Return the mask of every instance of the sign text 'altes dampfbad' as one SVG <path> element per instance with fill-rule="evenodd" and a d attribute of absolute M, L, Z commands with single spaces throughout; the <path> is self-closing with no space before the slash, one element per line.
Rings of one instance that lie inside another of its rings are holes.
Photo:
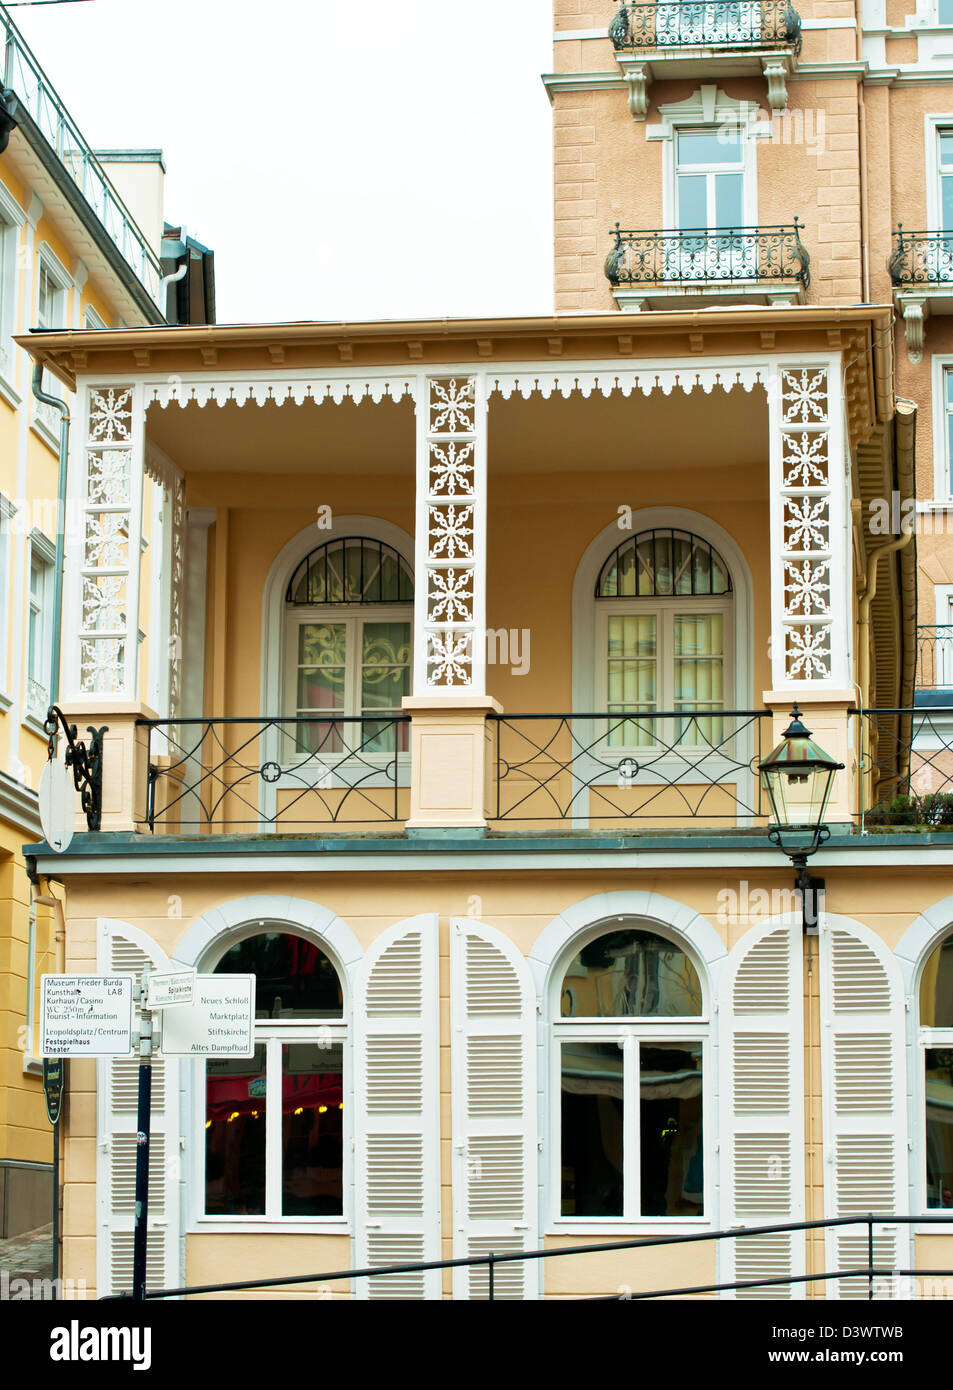
<path fill-rule="evenodd" d="M 43 975 L 42 983 L 40 1056 L 46 1058 L 127 1055 L 132 1051 L 133 979 L 127 975 Z"/>
<path fill-rule="evenodd" d="M 172 1056 L 185 1055 L 251 1057 L 254 1053 L 255 976 L 251 974 L 229 975 L 200 975 L 196 976 L 192 1004 L 163 1012 L 160 1053 Z"/>

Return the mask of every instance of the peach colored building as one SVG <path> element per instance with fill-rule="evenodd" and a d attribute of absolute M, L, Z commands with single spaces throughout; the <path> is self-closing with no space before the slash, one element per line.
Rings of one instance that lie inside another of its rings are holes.
<path fill-rule="evenodd" d="M 945 581 L 943 538 L 916 536 L 906 517 L 945 515 L 930 460 L 942 458 L 945 230 L 943 156 L 953 13 L 864 10 L 833 0 L 604 6 L 556 0 L 553 72 L 557 312 L 546 318 L 63 332 L 20 340 L 80 401 L 71 433 L 70 498 L 79 523 L 68 547 L 62 705 L 79 730 L 103 728 L 101 799 L 62 854 L 41 843 L 26 850 L 38 883 L 63 885 L 67 971 L 255 973 L 258 1004 L 252 1057 L 208 1059 L 158 1051 L 148 1282 L 153 1289 L 390 1265 L 877 1214 L 875 1253 L 881 1271 L 948 1267 L 953 1203 L 953 836 L 909 796 L 946 756 L 944 716 L 917 703 L 918 615 Z M 723 1285 L 721 1297 L 867 1297 L 865 1227 L 846 1224 L 807 1234 L 800 1229 L 497 1267 L 495 1295 L 523 1299 Z M 106 1293 L 130 1286 L 136 1061 L 127 1057 L 72 1064 L 64 1175 L 64 1271 Z M 790 862 L 772 837 L 757 765 L 782 738 L 794 703 L 838 770 L 812 872 L 826 883 L 817 934 L 808 933 Z M 485 1298 L 486 1266 L 282 1290 L 283 1296 Z M 137 546 L 147 479 L 171 488 L 171 584 L 149 584 Z M 879 1274 L 878 1297 L 910 1297 L 924 1286 Z M 162 653 L 162 679 L 150 683 L 144 652 Z"/>

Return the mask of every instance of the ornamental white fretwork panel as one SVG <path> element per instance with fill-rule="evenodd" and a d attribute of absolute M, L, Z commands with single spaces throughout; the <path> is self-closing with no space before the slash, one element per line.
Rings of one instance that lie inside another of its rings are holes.
<path fill-rule="evenodd" d="M 163 663 L 167 663 L 157 705 L 161 713 L 173 717 L 180 712 L 183 651 L 183 605 L 185 574 L 185 535 L 186 517 L 184 476 L 170 459 L 155 447 L 147 447 L 145 454 L 145 472 L 162 491 L 163 498 L 162 537 L 162 555 L 156 574 L 161 590 L 159 631 L 152 634 L 153 640 L 158 642 Z"/>
<path fill-rule="evenodd" d="M 801 682 L 835 684 L 846 683 L 847 633 L 846 600 L 847 559 L 843 519 L 845 476 L 839 369 L 835 360 L 779 364 L 768 396 L 771 416 L 772 652 L 773 684 L 777 687 Z"/>
<path fill-rule="evenodd" d="M 478 375 L 426 376 L 417 397 L 416 604 L 414 694 L 483 693 L 485 677 L 484 626 L 486 489 L 486 403 L 483 379 Z"/>
<path fill-rule="evenodd" d="M 71 697 L 100 694 L 136 696 L 142 473 L 141 464 L 142 428 L 138 389 L 131 385 L 91 385 L 85 392 L 84 429 L 78 481 L 79 536 L 68 536 L 70 582 L 67 586 L 67 602 L 72 607 L 66 629 L 66 696 Z"/>

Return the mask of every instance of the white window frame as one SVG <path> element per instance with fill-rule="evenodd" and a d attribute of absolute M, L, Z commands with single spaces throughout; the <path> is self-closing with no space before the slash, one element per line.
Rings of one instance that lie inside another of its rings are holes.
<path fill-rule="evenodd" d="M 35 527 L 30 537 L 27 595 L 27 607 L 24 712 L 23 722 L 35 732 L 46 738 L 43 725 L 46 715 L 46 706 L 41 710 L 32 702 L 31 681 L 45 688 L 47 707 L 49 702 L 52 659 L 52 645 L 57 636 L 53 631 L 53 592 L 56 552 L 55 545 Z M 30 638 L 30 619 L 35 612 L 38 616 L 39 624 L 39 668 L 42 676 L 36 676 L 33 661 L 34 655 Z M 42 567 L 42 594 L 37 602 L 33 599 L 32 572 L 36 560 Z"/>
<path fill-rule="evenodd" d="M 12 609 L 11 554 L 10 537 L 13 533 L 12 521 L 17 511 L 16 505 L 0 492 L 0 613 L 10 614 Z M 8 651 L 11 626 L 7 626 L 0 636 L 0 714 L 11 707 L 13 700 L 7 688 L 8 666 Z"/>
<path fill-rule="evenodd" d="M 289 924 L 277 920 L 258 923 L 253 930 L 232 938 L 218 951 L 219 959 L 231 947 L 264 932 L 274 932 L 297 935 L 323 952 L 334 966 L 343 995 L 342 1016 L 254 1020 L 254 1045 L 264 1044 L 269 1074 L 278 1076 L 277 1085 L 269 1084 L 266 1095 L 265 1212 L 246 1214 L 206 1214 L 205 1206 L 206 1062 L 202 1059 L 192 1060 L 193 1134 L 193 1196 L 189 1232 L 349 1234 L 351 1226 L 349 1214 L 353 1188 L 354 1078 L 348 996 L 345 973 L 340 964 L 315 935 L 294 930 Z M 342 1153 L 342 1214 L 309 1217 L 281 1215 L 281 1045 L 299 1043 L 342 1047 L 342 1094 L 343 1100 Z M 278 1105 L 270 1104 L 273 1088 L 278 1091 Z"/>
<path fill-rule="evenodd" d="M 0 394 L 14 409 L 20 405 L 21 397 L 16 388 L 16 347 L 12 338 L 18 327 L 19 252 L 20 230 L 26 221 L 26 213 L 5 186 L 0 182 Z"/>
<path fill-rule="evenodd" d="M 83 314 L 83 328 L 90 331 L 103 330 L 107 326 L 102 318 L 92 305 L 87 305 Z"/>
<path fill-rule="evenodd" d="M 609 931 L 619 929 L 623 920 L 602 922 L 574 940 L 561 954 L 560 965 L 554 973 L 550 998 L 551 1038 L 550 1050 L 551 1152 L 549 1185 L 550 1201 L 546 1230 L 555 1233 L 603 1232 L 657 1234 L 661 1228 L 694 1229 L 711 1227 L 714 1217 L 716 1178 L 715 1092 L 716 1084 L 709 990 L 704 969 L 693 951 L 658 923 L 627 916 L 627 925 L 663 936 L 687 955 L 697 973 L 702 989 L 702 1015 L 689 1017 L 667 1016 L 640 1018 L 563 1018 L 559 1010 L 566 970 L 580 950 Z M 702 1043 L 702 1134 L 704 1179 L 703 1212 L 701 1216 L 647 1216 L 634 1209 L 640 1190 L 638 1043 L 660 1044 L 666 1042 Z M 562 1153 L 561 1058 L 563 1041 L 572 1039 L 578 1042 L 618 1043 L 624 1052 L 624 1086 L 623 1214 L 610 1216 L 566 1215 L 562 1213 Z M 634 1120 L 625 1121 L 626 1112 L 634 1115 Z"/>
<path fill-rule="evenodd" d="M 941 231 L 941 207 L 939 161 L 939 131 L 946 128 L 953 130 L 953 111 L 944 113 L 929 113 L 924 116 L 924 153 L 926 176 L 926 198 L 927 220 L 926 231 Z"/>
<path fill-rule="evenodd" d="M 659 107 L 660 123 L 645 125 L 645 139 L 666 141 L 663 153 L 663 229 L 677 229 L 677 131 L 703 127 L 738 127 L 743 155 L 743 226 L 756 226 L 758 222 L 757 165 L 756 149 L 758 138 L 770 138 L 772 130 L 771 121 L 763 119 L 757 103 L 732 99 L 714 85 L 703 84 L 688 98 L 681 102 L 664 104 Z"/>
<path fill-rule="evenodd" d="M 949 929 L 935 939 L 924 955 L 916 974 L 914 997 L 917 1023 L 916 1070 L 914 1091 L 919 1141 L 914 1147 L 916 1170 L 914 1190 L 919 1212 L 926 1215 L 947 1211 L 953 1218 L 953 1208 L 931 1207 L 927 1205 L 927 1106 L 925 1058 L 927 1050 L 933 1048 L 953 1048 L 953 1027 L 939 1028 L 925 1026 L 920 1021 L 920 989 L 924 971 L 933 954 L 953 935 L 953 929 Z M 916 1228 L 915 1234 L 940 1234 L 944 1227 L 928 1226 Z"/>
<path fill-rule="evenodd" d="M 37 249 L 35 288 L 33 302 L 33 322 L 36 327 L 66 328 L 68 324 L 69 304 L 69 293 L 74 287 L 74 279 L 47 242 L 42 242 Z M 58 456 L 59 448 L 59 417 L 53 420 L 53 409 L 34 399 L 31 428 Z M 58 309 L 54 316 L 59 322 L 55 324 L 40 325 L 40 289 L 44 274 L 50 283 L 55 287 Z M 65 400 L 65 387 L 47 372 L 44 377 L 44 389 L 48 394 Z"/>
<path fill-rule="evenodd" d="M 934 492 L 933 501 L 946 502 L 953 501 L 953 458 L 950 453 L 948 427 L 948 418 L 953 418 L 953 405 L 948 412 L 946 400 L 947 372 L 953 377 L 953 356 L 935 355 L 932 360 L 933 431 L 934 435 Z"/>

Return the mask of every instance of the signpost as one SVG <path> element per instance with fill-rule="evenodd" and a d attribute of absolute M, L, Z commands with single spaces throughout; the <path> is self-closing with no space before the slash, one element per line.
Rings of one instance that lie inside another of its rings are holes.
<path fill-rule="evenodd" d="M 194 971 L 156 973 L 146 964 L 140 985 L 129 975 L 48 975 L 43 977 L 40 1056 L 57 1061 L 44 1062 L 44 1087 L 49 1066 L 48 1112 L 54 1123 L 55 1077 L 64 1057 L 129 1056 L 133 1049 L 133 999 L 139 1003 L 137 1123 L 133 1259 L 133 1299 L 142 1300 L 145 1295 L 148 1205 L 148 1178 L 155 1011 L 162 1018 L 159 1051 L 169 1056 L 253 1057 L 256 975 L 199 975 Z"/>

